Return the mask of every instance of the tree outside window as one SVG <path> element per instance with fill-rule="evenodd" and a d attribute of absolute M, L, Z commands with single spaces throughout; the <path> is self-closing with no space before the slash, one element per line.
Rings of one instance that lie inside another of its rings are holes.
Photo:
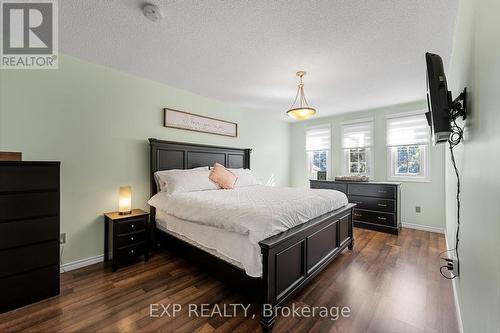
<path fill-rule="evenodd" d="M 419 146 L 404 146 L 402 147 L 397 147 L 397 156 L 395 160 L 396 164 L 395 169 L 396 170 L 395 175 L 420 175 L 421 165 L 421 152 Z"/>

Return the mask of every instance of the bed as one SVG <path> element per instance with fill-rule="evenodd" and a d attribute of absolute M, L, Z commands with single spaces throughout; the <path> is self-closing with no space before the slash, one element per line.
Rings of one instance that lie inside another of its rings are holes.
<path fill-rule="evenodd" d="M 158 171 L 177 169 L 191 169 L 199 167 L 211 166 L 216 162 L 230 168 L 250 168 L 250 149 L 228 148 L 148 139 L 150 143 L 151 181 L 151 193 L 153 198 L 167 203 L 159 209 L 151 208 L 153 238 L 156 243 L 176 250 L 230 284 L 257 297 L 258 303 L 278 307 L 283 305 L 346 248 L 353 249 L 352 226 L 352 210 L 355 205 L 343 201 L 344 194 L 338 196 L 332 190 L 304 190 L 289 188 L 276 189 L 262 186 L 231 190 L 200 191 L 166 202 L 159 190 L 153 174 Z M 261 311 L 261 325 L 263 332 L 271 332 L 276 318 Z M 234 205 L 230 199 L 238 197 L 239 210 L 230 210 Z M 246 204 L 246 214 L 241 214 L 241 203 Z M 270 207 L 277 195 L 275 207 Z M 210 207 L 218 207 L 210 212 Z M 301 204 L 299 198 L 304 197 Z M 328 207 L 336 207 L 331 211 Z"/>

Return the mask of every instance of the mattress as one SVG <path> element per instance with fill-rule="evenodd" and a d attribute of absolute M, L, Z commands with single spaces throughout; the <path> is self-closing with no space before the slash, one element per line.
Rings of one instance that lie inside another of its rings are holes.
<path fill-rule="evenodd" d="M 156 208 L 156 216 L 158 228 L 206 251 L 238 267 L 242 267 L 249 276 L 258 277 L 262 276 L 262 260 L 259 242 L 329 212 L 345 206 L 348 202 L 345 194 L 334 190 L 275 187 L 257 185 L 227 190 L 213 190 L 195 191 L 172 194 L 161 192 L 153 196 L 147 203 Z"/>
<path fill-rule="evenodd" d="M 161 211 L 156 211 L 156 228 L 201 249 L 208 253 L 233 265 L 245 271 L 248 276 L 255 277 L 262 277 L 262 260 L 259 246 L 251 243 L 247 235 L 243 235 L 238 233 L 228 231 L 218 228 L 202 225 L 186 220 L 179 219 L 174 216 Z"/>
<path fill-rule="evenodd" d="M 214 190 L 196 191 L 173 194 L 161 192 L 153 196 L 148 203 L 159 211 L 172 215 L 180 219 L 189 221 L 202 226 L 208 226 L 243 235 L 248 236 L 252 244 L 258 246 L 258 242 L 299 225 L 319 216 L 342 207 L 348 203 L 346 195 L 338 191 L 321 189 L 313 189 L 282 187 L 274 187 L 257 185 L 226 190 Z"/>

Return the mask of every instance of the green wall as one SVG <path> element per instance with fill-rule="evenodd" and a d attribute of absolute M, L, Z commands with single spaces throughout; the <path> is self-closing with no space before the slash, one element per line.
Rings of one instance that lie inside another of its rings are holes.
<path fill-rule="evenodd" d="M 426 103 L 423 101 L 347 114 L 331 117 L 319 118 L 304 122 L 296 123 L 292 126 L 291 175 L 291 186 L 308 186 L 308 179 L 306 173 L 305 129 L 310 126 L 325 124 L 330 124 L 332 129 L 332 171 L 329 177 L 342 174 L 341 165 L 342 158 L 340 124 L 344 121 L 370 117 L 374 118 L 374 179 L 380 181 L 387 181 L 387 156 L 385 123 L 387 114 L 421 110 L 426 108 Z M 430 230 L 440 231 L 444 230 L 445 221 L 444 170 L 444 147 L 442 146 L 431 147 L 431 183 L 404 182 L 402 186 L 402 222 L 406 224 L 412 224 L 416 227 L 426 227 Z M 415 206 L 421 206 L 421 213 L 415 213 Z"/>
<path fill-rule="evenodd" d="M 161 84 L 63 55 L 60 59 L 59 70 L 0 70 L 0 150 L 22 151 L 25 160 L 62 160 L 61 179 L 61 232 L 67 232 L 67 243 L 62 261 L 66 263 L 103 254 L 103 212 L 117 210 L 118 189 L 120 185 L 131 185 L 133 192 L 133 207 L 146 209 L 149 192 L 149 150 L 147 138 L 152 137 L 168 140 L 253 148 L 251 163 L 255 174 L 265 183 L 271 180 L 278 185 L 289 185 L 289 124 L 268 117 L 264 114 L 246 110 Z M 170 107 L 239 123 L 239 138 L 232 138 L 162 127 L 162 107 Z"/>
<path fill-rule="evenodd" d="M 500 195 L 499 167 L 500 163 L 500 111 L 499 107 L 500 89 L 500 22 L 498 18 L 500 11 L 500 2 L 496 0 L 461 0 L 457 20 L 451 64 L 447 72 L 449 87 L 455 97 L 466 86 L 468 90 L 469 114 L 466 124 L 465 143 L 457 147 L 456 155 L 461 176 L 462 188 L 461 194 L 460 261 L 460 277 L 455 280 L 458 294 L 464 332 L 500 332 L 500 206 L 498 202 Z M 456 181 L 448 153 L 446 159 L 446 197 L 447 237 L 450 247 L 454 247 L 456 224 Z"/>

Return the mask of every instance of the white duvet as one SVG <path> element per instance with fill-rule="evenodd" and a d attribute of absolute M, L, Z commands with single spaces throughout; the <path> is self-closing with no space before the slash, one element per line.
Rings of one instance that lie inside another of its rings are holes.
<path fill-rule="evenodd" d="M 253 244 L 303 223 L 328 212 L 344 206 L 348 203 L 346 195 L 334 190 L 296 188 L 286 187 L 274 187 L 257 185 L 226 190 L 214 190 L 187 192 L 170 195 L 164 192 L 160 192 L 151 198 L 148 203 L 157 209 L 181 219 L 242 234 L 247 235 Z"/>

